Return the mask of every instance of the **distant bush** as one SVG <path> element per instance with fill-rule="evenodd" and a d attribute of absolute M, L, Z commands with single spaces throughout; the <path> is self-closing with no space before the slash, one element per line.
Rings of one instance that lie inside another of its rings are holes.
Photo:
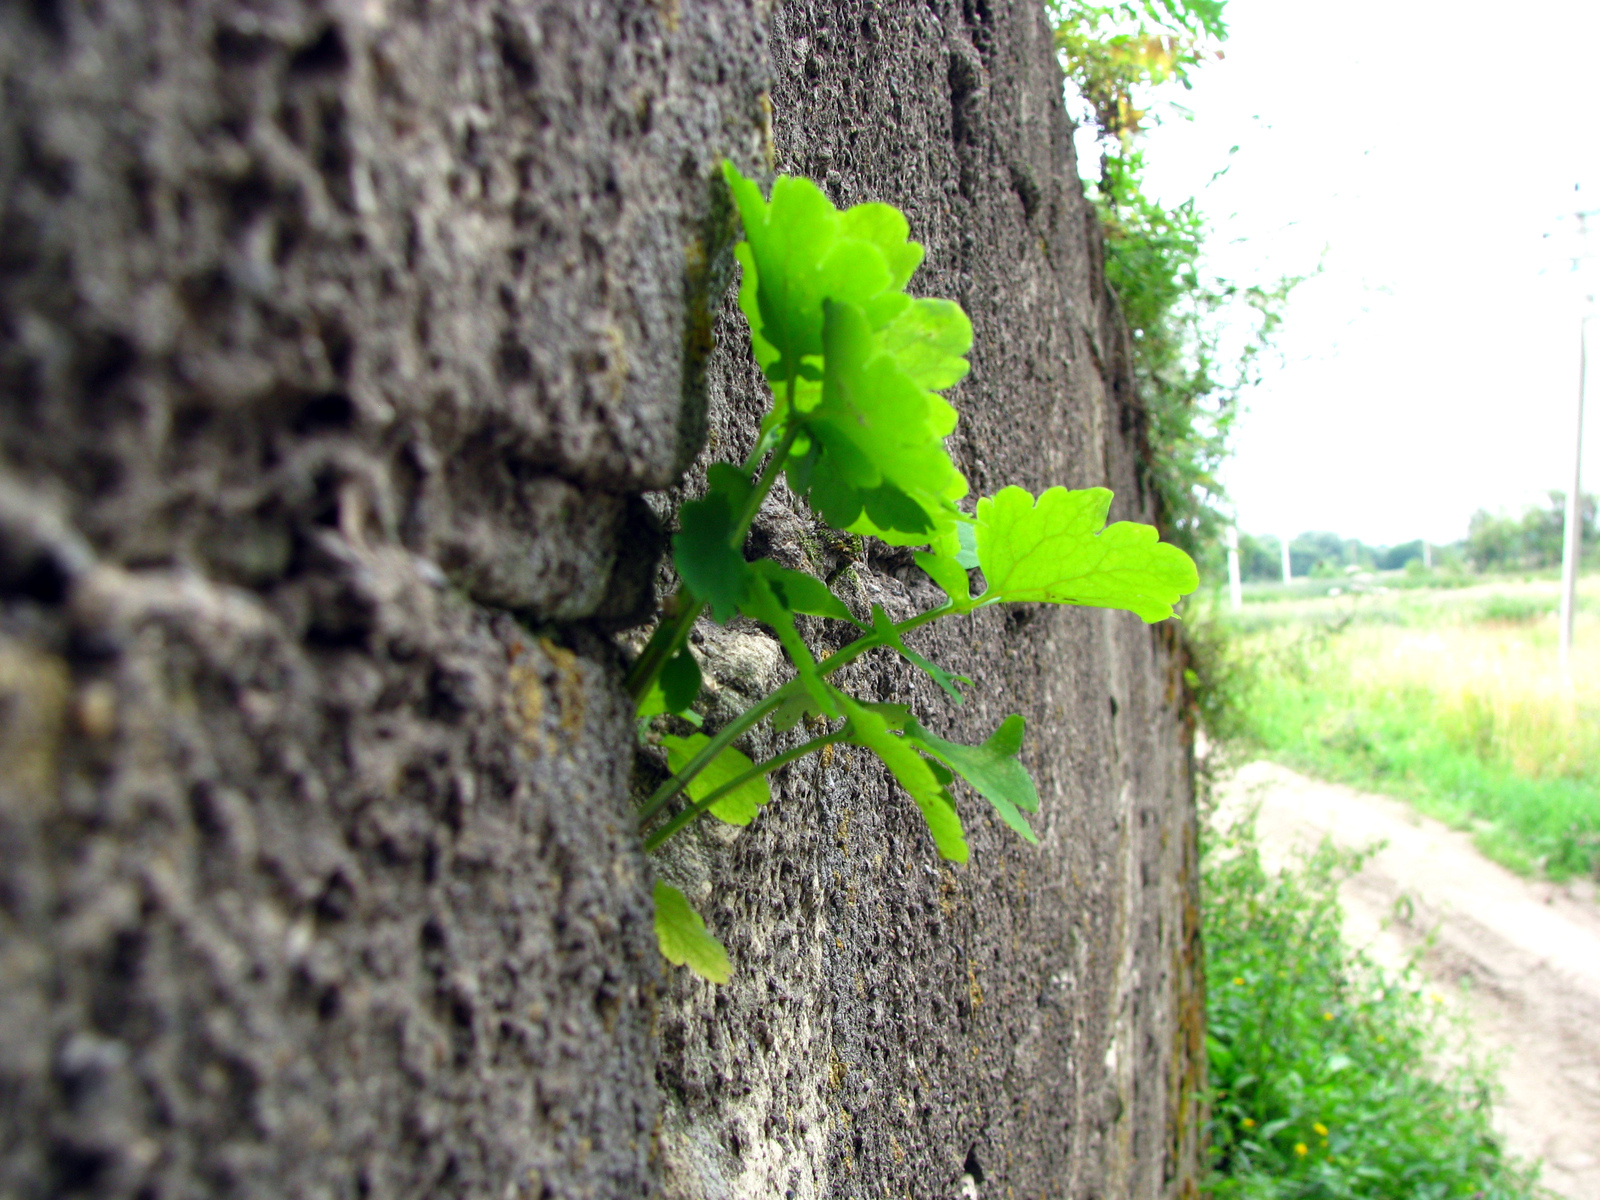
<path fill-rule="evenodd" d="M 1510 623 L 1526 623 L 1557 612 L 1558 603 L 1555 597 L 1497 595 L 1488 598 L 1481 606 L 1478 614 L 1480 620 Z"/>
<path fill-rule="evenodd" d="M 1478 570 L 1508 570 L 1548 568 L 1558 566 L 1562 562 L 1566 496 L 1561 491 L 1551 491 L 1547 506 L 1528 506 L 1519 517 L 1480 510 L 1471 518 L 1466 546 L 1467 557 Z M 1596 545 L 1596 497 L 1584 495 L 1580 507 L 1580 538 L 1585 554 Z"/>
<path fill-rule="evenodd" d="M 1211 1196 L 1247 1200 L 1445 1200 L 1449 1198 L 1500 1200 L 1539 1196 L 1534 1171 L 1508 1157 L 1491 1127 L 1492 1076 L 1452 1039 L 1438 1009 L 1423 997 L 1410 970 L 1394 977 L 1343 944 L 1336 886 L 1341 874 L 1358 866 L 1359 858 L 1325 846 L 1298 866 L 1274 875 L 1265 870 L 1249 823 L 1212 836 L 1203 857 L 1204 935 L 1206 940 L 1210 1090 Z"/>

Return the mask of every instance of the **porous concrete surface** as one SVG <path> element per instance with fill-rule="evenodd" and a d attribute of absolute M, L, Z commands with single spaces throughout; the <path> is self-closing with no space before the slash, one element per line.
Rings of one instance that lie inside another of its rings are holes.
<path fill-rule="evenodd" d="M 916 634 L 914 648 L 974 681 L 963 706 L 880 650 L 843 674 L 856 696 L 908 704 L 937 733 L 979 742 L 1011 711 L 1029 722 L 1024 755 L 1042 794 L 1038 847 L 1027 846 L 967 791 L 958 798 L 973 852 L 965 867 L 940 862 L 915 808 L 867 753 L 842 748 L 785 769 L 772 804 L 748 831 L 709 827 L 661 855 L 663 872 L 685 889 L 729 947 L 736 976 L 718 989 L 678 972 L 658 1015 L 666 1188 L 669 1197 L 1149 1197 L 1195 1194 L 1202 1021 L 1192 784 L 1175 629 L 1111 611 L 1025 606 L 951 620 Z M 1101 278 L 1097 222 L 1082 195 L 1049 32 L 1038 4 L 794 0 L 774 8 L 771 41 L 776 169 L 818 180 L 838 205 L 884 200 L 902 208 L 928 255 L 910 290 L 959 300 L 976 327 L 971 376 L 950 393 L 962 419 L 951 448 L 978 495 L 1009 485 L 1113 486 L 1115 520 L 1154 518 L 1142 471 L 1143 418 L 1128 384 L 1125 334 Z M 857 546 L 820 528 L 781 486 L 757 522 L 752 548 L 829 578 L 862 616 L 875 601 L 900 620 L 943 599 L 903 552 Z M 703 461 L 737 461 L 749 450 L 766 397 L 746 358 L 743 317 L 725 309 L 711 370 L 711 438 Z M 716 713 L 734 710 L 786 675 L 776 654 L 754 653 L 761 628 L 739 622 L 726 632 L 702 622 L 697 649 L 718 686 Z M 808 626 L 819 654 L 846 640 L 842 625 L 817 621 Z M 748 740 L 753 756 L 810 734 Z"/>
<path fill-rule="evenodd" d="M 0 1197 L 611 1197 L 649 1194 L 656 1111 L 649 1007 L 658 972 L 647 865 L 630 821 L 631 726 L 615 651 L 601 634 L 646 604 L 657 538 L 638 493 L 674 481 L 704 439 L 698 375 L 731 258 L 715 168 L 724 156 L 761 161 L 765 31 L 751 5 L 573 0 L 429 4 L 384 0 L 63 2 L 0 6 L 0 692 Z"/>
<path fill-rule="evenodd" d="M 793 767 L 774 806 L 747 831 L 705 830 L 651 864 L 632 829 L 633 735 L 613 634 L 648 618 L 665 502 L 642 497 L 748 448 L 762 400 L 726 290 L 732 222 L 714 172 L 720 159 L 811 174 L 839 200 L 896 202 L 930 252 L 916 288 L 964 303 L 979 336 L 954 449 L 976 487 L 1112 484 L 1119 518 L 1152 516 L 1139 476 L 1141 421 L 1077 179 L 1046 28 L 1033 2 L 767 4 L 754 0 L 497 0 L 444 6 L 386 0 L 197 0 L 181 5 L 62 0 L 0 11 L 0 1084 L 0 1197 L 446 1197 L 1178 1195 L 1192 1183 L 1198 1026 L 1191 792 L 1174 635 L 1124 614 L 1030 609 L 970 617 L 917 643 L 976 682 L 961 710 L 876 656 L 850 672 L 859 695 L 909 700 L 934 729 L 973 740 L 1021 710 L 1045 805 L 1031 849 L 962 798 L 974 862 L 940 865 L 911 806 L 860 753 Z M 932 598 L 908 560 L 830 536 L 779 492 L 754 540 L 900 616 Z M 730 945 L 739 975 L 719 992 L 662 967 L 650 931 L 649 881 L 656 873 L 683 883 Z M 785 670 L 761 629 L 700 631 L 720 713 Z"/>

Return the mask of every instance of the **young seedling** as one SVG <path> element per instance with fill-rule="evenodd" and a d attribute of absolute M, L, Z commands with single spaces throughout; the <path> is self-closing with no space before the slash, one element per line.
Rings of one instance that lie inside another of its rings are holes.
<path fill-rule="evenodd" d="M 1089 605 L 1130 610 L 1149 623 L 1171 617 L 1175 601 L 1199 585 L 1194 563 L 1145 524 L 1105 523 L 1113 494 L 1105 488 L 1050 488 L 1038 497 L 1010 486 L 962 511 L 968 484 L 944 447 L 958 414 L 939 393 L 964 377 L 973 330 L 961 308 L 952 301 L 910 297 L 904 290 L 923 255 L 900 211 L 882 203 L 840 210 L 804 178 L 778 177 L 768 200 L 729 164 L 723 165 L 747 239 L 734 249 L 743 272 L 738 300 L 751 328 L 752 351 L 774 395 L 751 454 L 740 467 L 719 463 L 708 470 L 706 496 L 682 506 L 672 554 L 681 587 L 625 680 L 641 717 L 691 713 L 703 682 L 686 637 L 704 611 L 720 624 L 740 613 L 772 629 L 796 673 L 794 678 L 710 735 L 661 736 L 672 774 L 641 805 L 638 822 L 652 851 L 706 813 L 733 825 L 748 825 L 771 796 L 768 774 L 834 742 L 864 747 L 877 755 L 919 807 L 940 857 L 964 863 L 969 853 L 950 788 L 957 776 L 992 804 L 1003 821 L 1031 843 L 1036 840 L 1025 815 L 1039 809 L 1037 790 L 1019 759 L 1025 720 L 1012 714 L 978 747 L 948 742 L 922 729 L 905 706 L 857 701 L 830 681 L 838 670 L 876 647 L 890 647 L 960 702 L 964 678 L 952 676 L 905 646 L 903 635 L 934 620 L 1005 602 Z M 876 605 L 864 623 L 821 580 L 766 559 L 747 562 L 742 550 L 751 522 L 780 473 L 828 526 L 917 549 L 914 560 L 946 595 L 946 602 L 896 624 Z M 730 977 L 727 953 L 678 889 L 655 886 L 657 936 L 664 957 L 717 983 Z M 756 764 L 731 744 L 763 719 L 785 732 L 805 718 L 830 731 Z M 860 636 L 819 663 L 796 630 L 797 613 L 856 625 Z M 987 590 L 973 597 L 969 570 L 981 567 Z"/>

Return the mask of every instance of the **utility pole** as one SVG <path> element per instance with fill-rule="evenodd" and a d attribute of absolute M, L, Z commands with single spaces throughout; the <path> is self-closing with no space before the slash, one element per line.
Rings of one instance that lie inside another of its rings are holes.
<path fill-rule="evenodd" d="M 1291 571 L 1290 538 L 1286 533 L 1281 540 L 1281 551 L 1282 583 L 1288 585 L 1291 581 Z"/>
<path fill-rule="evenodd" d="M 1582 513 L 1581 495 L 1583 430 L 1587 368 L 1587 328 L 1590 318 L 1587 314 L 1580 321 L 1579 381 L 1572 482 L 1566 501 L 1562 572 L 1562 586 L 1559 621 L 1559 662 L 1564 675 L 1570 671 L 1570 659 L 1574 636 L 1576 605 L 1576 586 L 1581 555 Z"/>
<path fill-rule="evenodd" d="M 1579 323 L 1580 343 L 1578 391 L 1571 488 L 1567 496 L 1563 544 L 1562 585 L 1559 618 L 1559 662 L 1563 675 L 1570 679 L 1570 667 L 1576 616 L 1576 588 L 1582 548 L 1582 448 L 1587 369 L 1587 328 L 1593 314 L 1594 293 L 1585 294 Z M 1587 221 L 1600 210 L 1576 212 L 1578 243 L 1573 262 L 1574 274 L 1581 272 L 1586 259 Z"/>
<path fill-rule="evenodd" d="M 1238 544 L 1238 527 L 1230 525 L 1226 530 L 1225 537 L 1231 606 L 1235 613 L 1242 608 L 1242 585 Z"/>

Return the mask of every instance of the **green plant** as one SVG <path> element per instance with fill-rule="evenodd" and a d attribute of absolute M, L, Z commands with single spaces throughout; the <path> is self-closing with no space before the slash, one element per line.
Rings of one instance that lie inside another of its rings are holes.
<path fill-rule="evenodd" d="M 1146 112 L 1135 104 L 1137 91 L 1173 80 L 1189 87 L 1188 72 L 1207 56 L 1209 44 L 1226 40 L 1227 32 L 1223 17 L 1226 0 L 1145 0 L 1141 3 L 1090 4 L 1075 0 L 1055 0 L 1045 6 L 1054 24 L 1056 46 L 1064 67 L 1093 113 L 1096 126 L 1126 149 L 1133 134 L 1138 132 Z"/>
<path fill-rule="evenodd" d="M 1161 501 L 1158 521 L 1164 535 L 1203 562 L 1209 576 L 1222 570 L 1220 547 L 1227 498 L 1216 474 L 1225 458 L 1242 395 L 1259 377 L 1259 360 L 1281 322 L 1284 305 L 1298 278 L 1286 277 L 1269 286 L 1242 285 L 1220 277 L 1206 267 L 1206 223 L 1194 199 L 1168 207 L 1143 191 L 1144 158 L 1136 143 L 1146 115 L 1143 96 L 1173 82 L 1190 87 L 1190 71 L 1209 58 L 1221 58 L 1220 45 L 1226 39 L 1225 0 L 1144 0 L 1106 5 L 1070 0 L 1046 3 L 1061 64 L 1088 110 L 1081 115 L 1097 129 L 1101 147 L 1100 172 L 1091 189 L 1105 241 L 1105 278 L 1119 300 L 1132 337 L 1131 356 L 1146 421 L 1151 477 Z"/>
<path fill-rule="evenodd" d="M 642 719 L 690 712 L 703 683 L 686 636 L 704 610 L 721 624 L 740 614 L 772 628 L 797 676 L 715 732 L 660 736 L 673 773 L 642 803 L 638 821 L 651 851 L 706 813 L 735 825 L 748 824 L 771 795 L 766 775 L 806 754 L 842 742 L 875 752 L 920 809 L 941 857 L 963 863 L 969 854 L 950 790 L 957 775 L 992 804 L 1004 822 L 1032 842 L 1025 814 L 1038 810 L 1038 793 L 1019 760 L 1024 718 L 1009 716 L 980 747 L 951 744 L 921 727 L 906 706 L 858 701 L 830 681 L 836 671 L 876 647 L 893 649 L 960 702 L 963 683 L 905 645 L 904 635 L 934 620 L 1004 602 L 1075 604 L 1127 609 L 1150 623 L 1172 615 L 1172 604 L 1198 584 L 1193 562 L 1146 525 L 1105 522 L 1112 496 L 1107 489 L 1049 489 L 1037 497 L 1010 486 L 962 511 L 968 484 L 943 447 L 958 415 L 939 393 L 965 376 L 972 325 L 953 301 L 909 297 L 904 290 L 923 255 L 901 212 L 885 204 L 863 204 L 841 212 L 808 180 L 780 176 L 766 201 L 754 183 L 724 165 L 746 238 L 735 250 L 743 272 L 738 302 L 750 325 L 753 354 L 774 394 L 755 446 L 741 467 L 718 463 L 708 471 L 706 496 L 682 505 L 672 555 L 681 585 L 625 680 Z M 780 473 L 831 527 L 919 549 L 914 559 L 946 595 L 946 602 L 897 624 L 878 605 L 861 621 L 821 580 L 766 559 L 747 562 L 742 549 L 751 521 Z M 663 955 L 713 981 L 727 979 L 728 957 L 680 892 L 657 885 L 657 931 Z M 802 721 L 824 732 L 758 765 L 732 746 L 742 734 L 769 717 L 780 732 Z M 861 635 L 819 663 L 798 632 L 797 613 L 853 624 Z M 980 567 L 987 587 L 974 597 L 968 571 Z"/>
<path fill-rule="evenodd" d="M 1263 869 L 1252 826 L 1247 821 L 1208 838 L 1202 868 L 1207 984 L 1210 1134 L 1213 1168 L 1208 1193 L 1217 1197 L 1364 1200 L 1471 1198 L 1502 1200 L 1540 1195 L 1532 1171 L 1506 1156 L 1490 1126 L 1493 1076 L 1449 1038 L 1437 1004 L 1423 996 L 1412 970 L 1391 976 L 1343 944 L 1337 890 L 1339 877 L 1358 866 L 1360 858 L 1325 845 L 1309 858 L 1274 875 Z"/>

